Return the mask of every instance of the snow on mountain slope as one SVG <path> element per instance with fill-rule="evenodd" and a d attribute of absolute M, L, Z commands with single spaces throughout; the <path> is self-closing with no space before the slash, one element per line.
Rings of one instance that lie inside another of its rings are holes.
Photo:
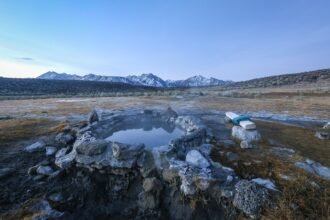
<path fill-rule="evenodd" d="M 158 87 L 167 87 L 167 85 L 165 81 L 159 77 L 153 74 L 149 73 L 150 74 L 143 74 L 139 76 L 131 75 L 127 77 L 128 79 L 132 81 L 136 84 L 141 85 L 151 86 Z"/>
<path fill-rule="evenodd" d="M 90 74 L 84 76 L 72 75 L 64 73 L 48 72 L 41 75 L 37 78 L 41 79 L 62 80 L 73 80 L 96 81 L 106 81 L 111 82 L 124 83 L 134 85 L 138 85 L 158 87 L 164 88 L 165 87 L 193 87 L 208 86 L 223 85 L 231 83 L 230 81 L 225 81 L 219 80 L 215 78 L 207 78 L 203 76 L 199 75 L 191 77 L 185 80 L 167 80 L 165 81 L 159 77 L 151 73 L 147 74 L 143 74 L 139 76 L 134 75 L 130 75 L 126 77 L 114 76 L 104 76 L 100 75 Z"/>

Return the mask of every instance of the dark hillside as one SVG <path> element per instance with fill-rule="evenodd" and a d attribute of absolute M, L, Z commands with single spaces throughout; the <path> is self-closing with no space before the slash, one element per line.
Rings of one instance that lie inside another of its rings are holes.
<path fill-rule="evenodd" d="M 260 78 L 244 81 L 234 83 L 227 86 L 224 88 L 254 88 L 275 87 L 288 85 L 299 84 L 309 83 L 326 82 L 330 82 L 330 69 L 320 69 L 322 70 L 317 70 L 313 71 L 298 73 L 279 75 Z"/>
<path fill-rule="evenodd" d="M 28 79 L 22 79 L 6 78 L 0 77 L 0 96 L 78 96 L 82 95 L 89 96 L 94 96 L 105 94 L 111 94 L 119 92 L 123 93 L 132 92 L 140 92 L 155 91 L 156 89 L 152 87 L 136 86 L 131 85 L 127 84 L 107 82 L 85 81 L 59 80 Z"/>

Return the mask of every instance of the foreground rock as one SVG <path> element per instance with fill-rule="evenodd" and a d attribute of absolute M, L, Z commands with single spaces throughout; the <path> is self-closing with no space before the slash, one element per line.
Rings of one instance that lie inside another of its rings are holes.
<path fill-rule="evenodd" d="M 89 124 L 92 124 L 99 121 L 99 117 L 97 112 L 98 111 L 94 110 L 89 114 L 88 119 Z"/>
<path fill-rule="evenodd" d="M 313 174 L 323 178 L 326 179 L 330 180 L 330 168 L 325 166 L 323 166 L 319 163 L 309 159 L 304 160 L 306 161 L 300 162 L 296 162 L 295 165 L 296 166 L 305 170 Z"/>
<path fill-rule="evenodd" d="M 245 180 L 240 180 L 235 186 L 235 194 L 233 202 L 234 206 L 241 210 L 250 217 L 252 218 L 256 218 L 260 213 L 262 209 L 269 201 L 269 193 L 266 189 L 259 186 L 255 183 L 251 181 Z"/>
<path fill-rule="evenodd" d="M 57 152 L 57 148 L 55 147 L 50 146 L 46 147 L 46 156 L 52 156 L 53 155 Z"/>
<path fill-rule="evenodd" d="M 252 144 L 260 141 L 261 140 L 261 136 L 259 132 L 256 130 L 246 130 L 243 128 L 239 126 L 233 126 L 232 129 L 232 137 L 236 140 L 241 143 L 241 145 L 240 143 L 241 148 L 252 148 L 253 146 Z"/>
<path fill-rule="evenodd" d="M 75 139 L 75 138 L 72 134 L 64 132 L 60 133 L 55 137 L 55 140 L 59 145 L 64 147 L 73 143 Z"/>
<path fill-rule="evenodd" d="M 190 150 L 186 156 L 186 162 L 187 162 L 192 165 L 196 167 L 202 168 L 206 168 L 210 166 L 210 164 L 207 159 L 205 159 L 199 151 L 195 150 Z"/>
<path fill-rule="evenodd" d="M 326 140 L 330 139 L 330 135 L 329 132 L 325 131 L 318 131 L 315 133 L 315 137 L 317 137 L 317 138 L 322 140 Z"/>
<path fill-rule="evenodd" d="M 39 142 L 35 142 L 35 143 L 25 147 L 24 149 L 25 151 L 30 153 L 43 150 L 44 149 L 46 144 L 44 142 L 38 141 Z"/>
<path fill-rule="evenodd" d="M 53 175 L 54 170 L 49 166 L 39 166 L 36 171 L 37 173 L 38 174 L 50 176 L 52 173 Z"/>
<path fill-rule="evenodd" d="M 330 129 L 330 122 L 327 122 L 323 127 L 323 129 Z"/>

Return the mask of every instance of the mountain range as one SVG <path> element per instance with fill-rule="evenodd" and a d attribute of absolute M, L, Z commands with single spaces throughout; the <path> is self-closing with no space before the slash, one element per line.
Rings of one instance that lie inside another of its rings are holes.
<path fill-rule="evenodd" d="M 221 80 L 211 77 L 212 78 L 207 78 L 203 76 L 199 75 L 194 76 L 188 78 L 184 80 L 165 80 L 151 73 L 147 74 L 143 74 L 138 76 L 134 75 L 130 75 L 126 77 L 116 76 L 106 76 L 91 74 L 86 75 L 82 76 L 64 73 L 60 73 L 49 71 L 37 77 L 38 79 L 59 80 L 71 80 L 94 81 L 109 82 L 122 83 L 140 86 L 148 86 L 164 88 L 177 87 L 197 87 L 210 86 L 227 85 L 232 83 L 232 81 L 227 81 Z"/>

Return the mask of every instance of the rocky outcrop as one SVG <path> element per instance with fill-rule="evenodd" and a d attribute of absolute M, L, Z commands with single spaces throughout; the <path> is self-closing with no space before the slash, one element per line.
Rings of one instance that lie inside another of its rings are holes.
<path fill-rule="evenodd" d="M 232 169 L 212 161 L 210 156 L 213 145 L 206 141 L 209 137 L 205 128 L 198 123 L 191 117 L 182 117 L 175 114 L 170 109 L 163 113 L 155 111 L 149 111 L 126 117 L 123 113 L 114 114 L 108 119 L 109 125 L 106 120 L 77 130 L 75 141 L 71 144 L 67 144 L 56 152 L 54 166 L 49 157 L 46 158 L 50 161 L 30 167 L 29 174 L 37 181 L 46 179 L 51 182 L 52 187 L 45 196 L 51 207 L 66 214 L 73 219 L 78 219 L 81 213 L 87 218 L 92 218 L 96 216 L 126 219 L 200 219 L 201 217 L 209 219 L 222 219 L 227 216 L 238 216 L 237 211 L 233 206 L 250 216 L 257 216 L 267 199 L 268 190 L 250 181 L 245 185 L 235 184 L 241 182 Z M 170 125 L 179 126 L 184 130 L 186 134 L 167 145 L 148 149 L 143 144 L 137 145 L 107 141 L 103 139 L 96 132 L 101 129 L 109 129 L 108 125 L 115 126 L 124 118 L 126 122 L 133 123 L 136 117 L 145 117 L 156 121 L 159 115 Z M 247 204 L 251 197 L 252 204 Z M 65 133 L 57 136 L 65 137 Z M 227 212 L 221 211 L 223 207 Z M 208 201 L 207 207 L 204 201 Z"/>
<path fill-rule="evenodd" d="M 320 70 L 317 70 L 308 72 L 289 74 L 259 78 L 241 82 L 238 82 L 228 85 L 228 87 L 233 88 L 250 88 L 275 87 L 300 83 L 312 83 L 330 81 L 330 69 L 324 69 Z"/>

